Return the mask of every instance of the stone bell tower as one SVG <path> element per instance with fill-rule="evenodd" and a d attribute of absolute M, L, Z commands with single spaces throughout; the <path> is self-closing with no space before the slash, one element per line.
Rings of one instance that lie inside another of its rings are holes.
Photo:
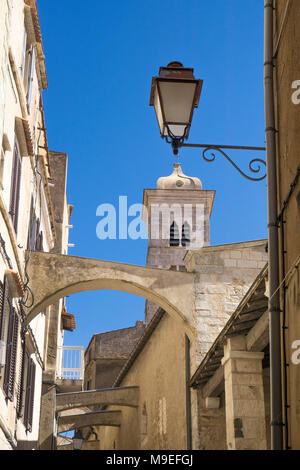
<path fill-rule="evenodd" d="M 202 184 L 199 178 L 186 176 L 182 171 L 180 163 L 175 163 L 173 172 L 170 176 L 158 178 L 156 189 L 145 189 L 143 202 L 144 208 L 144 213 L 143 217 L 148 227 L 148 242 L 147 263 L 148 267 L 186 271 L 184 256 L 188 250 L 199 249 L 210 244 L 210 218 L 214 199 L 215 191 L 202 189 Z M 146 301 L 145 318 L 147 325 L 155 313 L 158 307 L 150 301 Z"/>

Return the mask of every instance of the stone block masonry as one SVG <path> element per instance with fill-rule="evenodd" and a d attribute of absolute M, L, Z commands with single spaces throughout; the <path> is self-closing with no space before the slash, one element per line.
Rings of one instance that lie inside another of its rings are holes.
<path fill-rule="evenodd" d="M 196 272 L 195 281 L 195 321 L 198 334 L 196 352 L 196 365 L 202 361 L 210 347 L 217 337 L 261 270 L 267 262 L 266 240 L 246 242 L 233 244 L 205 247 L 199 250 L 189 251 L 184 258 L 188 271 Z"/>

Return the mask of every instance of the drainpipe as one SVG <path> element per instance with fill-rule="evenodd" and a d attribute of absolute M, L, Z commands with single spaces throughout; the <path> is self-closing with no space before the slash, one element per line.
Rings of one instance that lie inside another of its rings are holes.
<path fill-rule="evenodd" d="M 271 421 L 271 440 L 272 450 L 282 450 L 283 443 L 282 416 L 282 396 L 281 373 L 281 337 L 279 283 L 279 252 L 278 233 L 277 210 L 277 183 L 276 160 L 276 137 L 274 104 L 273 59 L 273 28 L 273 22 L 274 0 L 264 0 L 264 7 L 265 14 L 264 63 L 265 108 L 266 130 L 267 164 L 268 210 L 268 242 L 269 270 L 269 319 L 270 341 L 270 369 Z"/>
<path fill-rule="evenodd" d="M 191 390 L 190 385 L 191 375 L 190 370 L 191 366 L 190 365 L 190 341 L 187 335 L 185 335 L 185 361 L 186 383 L 186 420 L 187 442 L 187 450 L 192 450 L 192 425 L 191 404 Z"/>

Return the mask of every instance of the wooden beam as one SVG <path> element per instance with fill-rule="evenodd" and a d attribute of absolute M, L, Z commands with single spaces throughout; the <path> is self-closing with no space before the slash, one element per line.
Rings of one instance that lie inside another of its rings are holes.
<path fill-rule="evenodd" d="M 246 343 L 248 351 L 257 351 L 255 352 L 263 351 L 269 342 L 269 313 L 267 310 L 256 323 L 246 336 Z"/>
<path fill-rule="evenodd" d="M 217 396 L 223 391 L 224 385 L 224 373 L 223 366 L 220 366 L 215 373 L 209 380 L 203 388 L 202 391 L 202 396 L 203 398 Z"/>

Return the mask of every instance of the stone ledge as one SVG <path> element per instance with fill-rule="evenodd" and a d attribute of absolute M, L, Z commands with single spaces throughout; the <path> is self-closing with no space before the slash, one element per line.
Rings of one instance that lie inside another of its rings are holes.
<path fill-rule="evenodd" d="M 264 353 L 260 352 L 237 351 L 236 351 L 230 351 L 225 353 L 227 354 L 223 357 L 222 362 L 223 367 L 229 359 L 234 359 L 253 360 L 262 360 L 264 357 Z"/>

